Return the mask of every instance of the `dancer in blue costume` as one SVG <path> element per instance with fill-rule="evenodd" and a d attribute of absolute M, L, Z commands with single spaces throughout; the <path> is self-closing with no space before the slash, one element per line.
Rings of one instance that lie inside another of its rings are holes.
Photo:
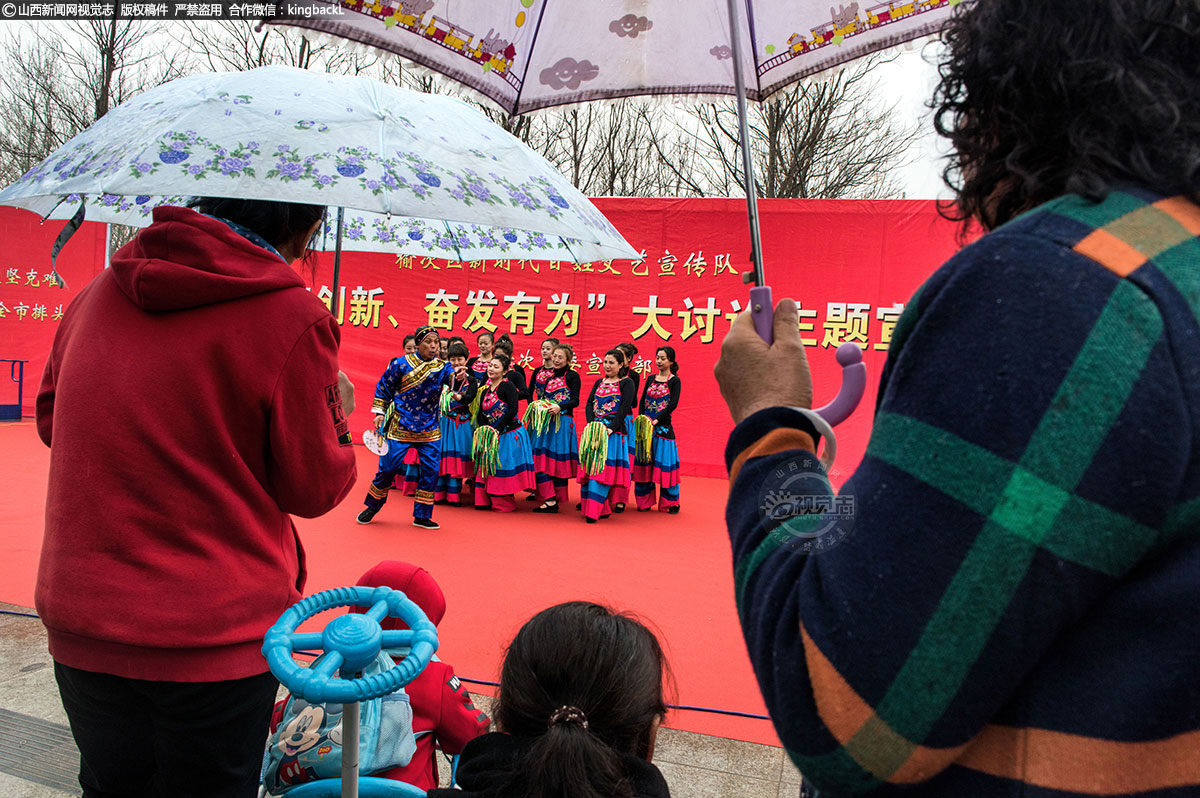
<path fill-rule="evenodd" d="M 652 420 L 653 434 L 648 460 L 640 463 L 635 456 L 632 475 L 638 512 L 648 511 L 654 508 L 656 486 L 659 492 L 659 512 L 679 513 L 679 459 L 672 413 L 678 405 L 681 389 L 674 349 L 668 346 L 658 347 L 656 354 L 657 375 L 647 379 L 641 398 L 640 413 Z"/>
<path fill-rule="evenodd" d="M 531 373 L 528 384 L 530 393 L 530 402 L 544 397 L 545 387 L 547 382 L 556 369 L 552 361 L 554 348 L 559 345 L 559 340 L 555 338 L 548 338 L 541 344 L 540 353 L 544 363 Z"/>
<path fill-rule="evenodd" d="M 555 344 L 551 357 L 551 372 L 538 391 L 538 398 L 555 403 L 553 412 L 558 416 L 557 423 L 551 422 L 545 432 L 536 438 L 533 448 L 537 497 L 544 501 L 534 512 L 539 513 L 556 513 L 560 503 L 567 502 L 569 479 L 578 471 L 578 439 L 572 410 L 580 404 L 581 384 L 580 376 L 569 367 L 573 357 L 573 349 L 568 344 Z"/>
<path fill-rule="evenodd" d="M 403 469 L 393 484 L 392 488 L 401 490 L 403 496 L 415 496 L 418 486 L 420 471 L 419 457 L 416 449 L 412 448 L 406 453 L 403 464 Z M 417 353 L 417 348 L 415 335 L 409 334 L 403 338 L 403 350 L 405 356 Z"/>
<path fill-rule="evenodd" d="M 393 480 L 403 469 L 404 454 L 411 448 L 417 449 L 420 462 L 420 476 L 413 509 L 413 525 L 429 529 L 440 528 L 431 518 L 440 460 L 439 400 L 442 386 L 452 379 L 454 371 L 451 365 L 437 358 L 440 347 L 438 332 L 430 326 L 422 326 L 416 331 L 417 353 L 393 360 L 383 374 L 376 388 L 372 409 L 376 428 L 388 441 L 388 452 L 380 458 L 379 469 L 364 500 L 365 508 L 355 519 L 361 524 L 370 523 L 386 501 Z M 388 406 L 395 408 L 386 430 L 382 429 Z"/>
<path fill-rule="evenodd" d="M 633 385 L 634 395 L 634 405 L 625 419 L 625 431 L 629 445 L 629 453 L 631 461 L 635 453 L 635 440 L 634 431 L 635 417 L 638 413 L 637 399 L 640 389 L 641 374 L 633 368 L 634 364 L 634 358 L 638 352 L 636 345 L 631 342 L 618 343 L 614 348 L 622 353 L 624 357 L 624 363 L 620 372 L 620 376 L 631 381 Z M 613 486 L 609 501 L 614 513 L 624 512 L 628 498 L 628 486 Z"/>
<path fill-rule="evenodd" d="M 630 461 L 628 436 L 625 432 L 625 419 L 631 410 L 636 399 L 633 381 L 619 374 L 624 362 L 624 355 L 618 348 L 606 353 L 603 364 L 605 374 L 594 383 L 586 404 L 586 417 L 588 422 L 599 421 L 608 428 L 609 433 L 605 464 L 599 474 L 589 475 L 580 467 L 582 487 L 581 509 L 587 522 L 592 523 L 611 514 L 610 495 L 614 488 L 623 487 L 627 491 L 630 481 Z"/>
<path fill-rule="evenodd" d="M 437 486 L 435 490 L 435 503 L 446 503 L 457 506 L 461 505 L 464 483 L 474 478 L 474 464 L 472 458 L 472 443 L 473 427 L 470 408 L 480 385 L 469 372 L 466 366 L 468 351 L 464 342 L 456 341 L 449 346 L 447 351 L 450 363 L 454 368 L 454 376 L 450 386 L 453 401 L 447 413 L 443 413 L 441 419 L 441 457 Z"/>

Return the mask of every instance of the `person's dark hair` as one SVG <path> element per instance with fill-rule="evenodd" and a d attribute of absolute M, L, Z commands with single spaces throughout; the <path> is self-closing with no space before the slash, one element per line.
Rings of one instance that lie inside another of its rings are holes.
<path fill-rule="evenodd" d="M 605 354 L 615 354 L 621 366 L 619 373 L 620 378 L 626 377 L 629 373 L 632 362 L 633 354 L 636 354 L 636 347 L 628 343 L 620 343 L 612 347 L 614 348 Z"/>
<path fill-rule="evenodd" d="M 560 340 L 556 338 L 551 337 L 544 340 L 543 343 L 548 342 L 552 344 L 552 347 L 556 347 L 560 344 Z"/>
<path fill-rule="evenodd" d="M 450 336 L 448 340 L 450 344 L 457 343 L 461 343 L 465 344 L 466 343 L 464 338 L 460 336 L 454 335 L 456 336 Z"/>
<path fill-rule="evenodd" d="M 495 336 L 491 333 L 486 331 L 479 334 L 476 338 L 476 343 L 480 342 L 483 338 L 487 338 L 494 343 L 495 341 Z"/>
<path fill-rule="evenodd" d="M 941 208 L 944 215 L 956 220 L 977 219 L 990 230 L 1053 198 L 1072 193 L 1099 201 L 1120 181 L 1135 182 L 1169 195 L 1183 194 L 1200 203 L 1200 9 L 1195 0 L 988 0 L 962 6 L 942 33 L 946 48 L 938 66 L 941 80 L 932 102 L 936 130 L 952 142 L 957 152 L 942 177 L 957 196 L 957 206 Z"/>
<path fill-rule="evenodd" d="M 414 334 L 409 334 L 404 336 L 402 343 L 402 346 L 405 346 L 411 341 L 415 342 L 416 338 Z"/>
<path fill-rule="evenodd" d="M 276 248 L 292 241 L 324 216 L 326 210 L 325 206 L 273 201 L 210 197 L 193 197 L 187 204 L 202 213 L 224 219 L 245 226 L 259 235 Z M 306 249 L 312 245 L 313 238 L 307 242 Z M 314 237 L 320 233 L 319 227 Z"/>
<path fill-rule="evenodd" d="M 513 353 L 513 346 L 511 340 L 507 341 L 503 340 L 497 340 L 493 347 L 493 352 L 506 352 L 511 357 Z"/>
<path fill-rule="evenodd" d="M 672 374 L 677 374 L 679 368 L 676 359 L 675 350 L 670 346 L 660 346 L 656 351 L 656 356 L 658 352 L 664 352 L 670 362 L 670 370 Z"/>
<path fill-rule="evenodd" d="M 501 335 L 494 340 L 497 345 L 506 345 L 510 350 L 514 349 L 514 343 L 512 338 L 506 333 Z"/>
<path fill-rule="evenodd" d="M 655 635 L 636 619 L 590 602 L 570 602 L 547 608 L 530 619 L 515 636 L 505 655 L 494 714 L 499 728 L 527 746 L 522 759 L 514 766 L 510 793 L 538 798 L 613 798 L 632 794 L 620 760 L 621 754 L 649 758 L 654 722 L 666 714 L 664 683 L 669 675 L 662 649 Z M 563 706 L 579 710 L 583 715 L 564 722 L 551 722 L 551 718 L 561 719 Z"/>
<path fill-rule="evenodd" d="M 470 353 L 468 348 L 464 342 L 460 341 L 453 341 L 448 344 L 447 355 L 449 358 L 458 357 L 468 358 Z"/>
<path fill-rule="evenodd" d="M 512 360 L 510 354 L 502 351 L 493 351 L 492 360 L 499 360 L 506 372 L 510 369 Z"/>
<path fill-rule="evenodd" d="M 568 367 L 569 369 L 571 363 L 574 359 L 574 354 L 573 347 L 565 343 L 559 343 L 554 347 L 554 351 L 562 350 L 566 352 Z"/>

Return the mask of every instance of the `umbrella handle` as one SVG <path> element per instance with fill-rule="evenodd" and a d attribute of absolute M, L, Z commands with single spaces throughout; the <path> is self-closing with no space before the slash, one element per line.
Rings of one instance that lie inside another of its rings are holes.
<path fill-rule="evenodd" d="M 842 383 L 838 393 L 830 403 L 815 410 L 832 426 L 838 425 L 852 414 L 860 402 L 866 388 L 866 369 L 860 348 L 852 342 L 845 342 L 839 346 L 836 352 L 836 359 L 842 367 Z M 750 288 L 750 310 L 756 331 L 762 340 L 769 345 L 773 344 L 774 306 L 771 287 L 763 285 Z"/>
<path fill-rule="evenodd" d="M 760 338 L 768 345 L 773 345 L 774 305 L 772 295 L 772 289 L 766 285 L 759 285 L 750 289 L 750 309 L 755 328 Z"/>
<path fill-rule="evenodd" d="M 842 367 L 842 383 L 838 393 L 830 403 L 814 410 L 832 426 L 838 425 L 852 414 L 857 407 L 865 391 L 866 383 L 866 368 L 862 360 L 862 354 L 858 345 L 852 342 L 843 342 L 836 351 L 836 359 Z"/>

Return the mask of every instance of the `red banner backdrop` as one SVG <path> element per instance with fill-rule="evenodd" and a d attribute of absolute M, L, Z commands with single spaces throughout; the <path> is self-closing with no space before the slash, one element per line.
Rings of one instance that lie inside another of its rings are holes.
<path fill-rule="evenodd" d="M 643 254 L 645 260 L 581 263 L 512 260 L 461 263 L 348 252 L 343 258 L 338 314 L 342 331 L 341 364 L 357 386 L 360 408 L 367 407 L 379 374 L 401 349 L 403 336 L 425 323 L 473 341 L 482 331 L 511 334 L 516 344 L 516 359 L 527 367 L 540 365 L 539 344 L 550 335 L 573 345 L 585 392 L 599 375 L 602 354 L 620 341 L 632 341 L 640 348 L 634 367 L 649 375 L 658 345 L 675 347 L 683 388 L 675 418 L 684 475 L 724 477 L 723 450 L 731 424 L 712 374 L 724 334 L 748 297 L 740 275 L 748 268 L 749 243 L 743 200 L 597 199 L 596 204 Z M 799 300 L 818 406 L 831 400 L 841 381 L 833 350 L 845 340 L 861 345 L 869 374 L 867 393 L 857 413 L 839 427 L 838 481 L 851 472 L 865 450 L 877 382 L 896 318 L 919 284 L 956 249 L 956 226 L 938 217 L 934 203 L 925 201 L 815 201 L 769 200 L 759 203 L 767 276 L 777 298 L 788 295 Z M 0 208 L 0 226 L 5 242 L 0 257 L 0 358 L 27 358 L 24 406 L 31 413 L 33 396 L 62 308 L 103 266 L 103 227 L 86 224 L 65 248 L 58 264 L 71 289 L 49 287 L 49 250 L 60 224 L 39 225 L 32 213 Z M 323 254 L 312 282 L 329 305 L 333 256 Z M 358 439 L 370 414 L 359 411 L 351 418 Z"/>
<path fill-rule="evenodd" d="M 475 337 L 485 331 L 510 334 L 516 345 L 515 358 L 529 369 L 540 364 L 539 345 L 548 336 L 559 338 L 573 346 L 585 393 L 599 376 L 602 355 L 619 341 L 633 341 L 639 349 L 634 368 L 649 375 L 658 345 L 671 345 L 676 352 L 683 393 L 675 418 L 684 475 L 724 477 L 723 449 L 732 426 L 712 373 L 724 334 L 748 298 L 740 273 L 748 268 L 748 228 L 744 201 L 728 199 L 608 199 L 594 201 L 645 259 L 581 264 L 511 260 L 456 263 L 411 257 L 354 254 L 344 258 L 338 307 L 343 331 L 341 363 L 357 386 L 360 407 L 365 406 L 384 367 L 401 350 L 402 338 L 423 323 L 469 339 L 473 355 Z M 895 320 L 916 288 L 956 249 L 956 226 L 940 218 L 932 201 L 818 201 L 768 200 L 760 203 L 766 271 L 776 297 L 791 296 L 801 302 L 802 328 L 814 374 L 817 405 L 831 401 L 841 382 L 833 351 L 845 340 L 861 345 L 869 374 L 867 393 L 858 412 L 839 428 L 838 481 L 849 474 L 865 450 L 877 382 Z M 332 260 L 325 256 L 314 284 L 329 304 Z M 366 426 L 368 414 L 355 412 L 356 438 Z"/>
<path fill-rule="evenodd" d="M 75 233 L 60 254 L 55 267 L 68 285 L 67 289 L 58 288 L 50 277 L 52 245 L 64 224 L 58 221 L 41 224 L 37 214 L 0 206 L 0 359 L 25 360 L 22 408 L 26 415 L 32 415 L 36 393 L 59 320 L 72 299 L 104 266 L 105 229 L 103 225 L 86 223 Z M 15 381 L 17 370 L 14 364 L 0 360 L 0 405 L 11 405 L 17 402 L 18 387 Z"/>

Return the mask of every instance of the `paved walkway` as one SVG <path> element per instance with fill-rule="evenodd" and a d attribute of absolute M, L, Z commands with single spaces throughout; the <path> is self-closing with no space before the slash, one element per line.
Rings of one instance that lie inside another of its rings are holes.
<path fill-rule="evenodd" d="M 0 795 L 10 798 L 52 798 L 79 794 L 76 780 L 78 761 L 57 692 L 43 628 L 37 619 L 11 614 L 0 614 Z M 673 798 L 797 798 L 800 777 L 780 748 L 663 728 L 658 737 L 655 760 L 670 785 Z M 27 608 L 0 603 L 0 611 L 7 613 L 33 613 Z M 486 708 L 486 697 L 479 701 Z"/>

